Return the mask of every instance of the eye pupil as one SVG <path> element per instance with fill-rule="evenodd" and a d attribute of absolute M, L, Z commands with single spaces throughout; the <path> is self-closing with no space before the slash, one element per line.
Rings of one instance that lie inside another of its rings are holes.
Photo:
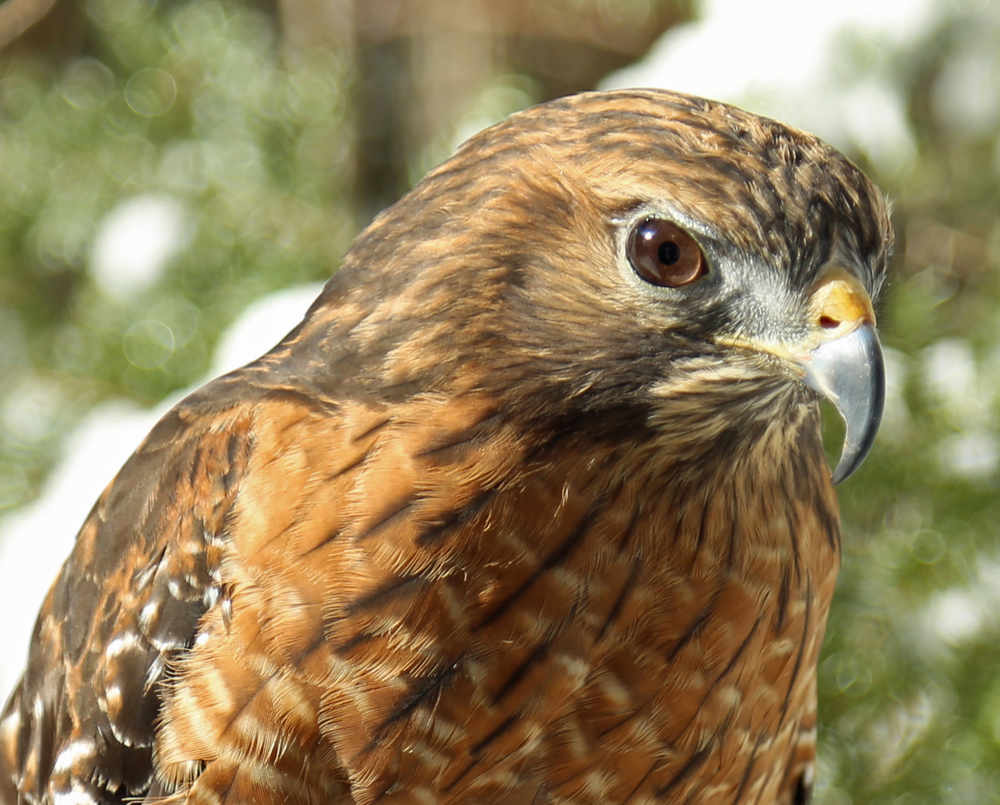
<path fill-rule="evenodd" d="M 672 222 L 661 218 L 649 217 L 636 224 L 629 235 L 627 246 L 629 261 L 639 277 L 651 284 L 663 287 L 677 287 L 692 283 L 707 272 L 707 263 L 699 245 L 689 234 Z"/>
<path fill-rule="evenodd" d="M 660 245 L 657 253 L 660 261 L 665 265 L 670 266 L 678 262 L 681 256 L 681 249 L 674 241 L 665 241 Z"/>

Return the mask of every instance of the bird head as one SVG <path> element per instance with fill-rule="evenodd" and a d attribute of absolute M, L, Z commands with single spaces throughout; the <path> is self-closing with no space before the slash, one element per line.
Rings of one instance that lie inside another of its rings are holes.
<path fill-rule="evenodd" d="M 398 400 L 414 394 L 484 392 L 496 395 L 509 415 L 554 435 L 586 430 L 604 439 L 641 431 L 668 439 L 679 456 L 686 438 L 702 452 L 800 417 L 803 406 L 815 412 L 820 395 L 830 398 L 847 423 L 845 446 L 832 480 L 839 483 L 858 467 L 874 440 L 882 409 L 884 378 L 873 304 L 881 291 L 892 238 L 885 202 L 873 184 L 846 157 L 811 135 L 732 107 L 667 91 L 631 90 L 580 94 L 528 109 L 470 139 L 361 235 L 309 315 L 317 334 L 340 361 L 356 355 L 357 376 L 336 379 L 376 398 Z"/>

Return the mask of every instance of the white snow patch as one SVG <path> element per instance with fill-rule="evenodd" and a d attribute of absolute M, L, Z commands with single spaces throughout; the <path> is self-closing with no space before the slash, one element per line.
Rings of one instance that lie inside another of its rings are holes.
<path fill-rule="evenodd" d="M 986 430 L 976 430 L 951 435 L 942 439 L 938 446 L 938 459 L 942 468 L 946 473 L 969 480 L 988 479 L 995 473 L 1000 462 L 1000 444 L 995 434 Z"/>
<path fill-rule="evenodd" d="M 187 245 L 192 233 L 192 224 L 183 203 L 173 196 L 145 194 L 126 200 L 107 213 L 100 222 L 91 253 L 90 270 L 96 283 L 109 298 L 122 301 L 134 298 L 155 285 L 172 259 Z"/>
<path fill-rule="evenodd" d="M 835 3 L 805 4 L 795 0 L 704 0 L 700 19 L 669 30 L 644 60 L 606 78 L 604 88 L 658 86 L 734 103 L 814 132 L 842 149 L 853 145 L 863 150 L 886 174 L 908 169 L 916 152 L 898 92 L 891 85 L 892 75 L 865 65 L 845 65 L 845 41 L 852 39 L 865 43 L 860 59 L 876 58 L 888 48 L 912 43 L 931 29 L 938 11 L 932 0 L 845 0 Z"/>
<path fill-rule="evenodd" d="M 950 645 L 957 645 L 975 637 L 983 626 L 984 616 L 982 596 L 974 589 L 957 588 L 938 592 L 930 599 L 925 610 L 925 623 L 938 638 Z"/>

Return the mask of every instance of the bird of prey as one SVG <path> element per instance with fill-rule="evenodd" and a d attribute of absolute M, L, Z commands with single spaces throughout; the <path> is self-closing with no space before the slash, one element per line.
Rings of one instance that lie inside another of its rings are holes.
<path fill-rule="evenodd" d="M 479 804 L 804 803 L 814 778 L 817 658 L 841 557 L 835 484 L 861 463 L 879 422 L 884 379 L 872 305 L 884 281 L 891 235 L 884 199 L 857 167 L 816 137 L 726 105 L 661 90 L 585 93 L 528 109 L 475 136 L 362 233 L 301 323 L 267 355 L 189 395 L 159 422 L 97 502 L 40 612 L 24 674 L 0 721 L 0 801 L 5 805 L 109 805 L 113 803 L 440 805 Z M 819 401 L 825 394 L 848 423 L 843 455 L 832 475 L 821 442 Z"/>

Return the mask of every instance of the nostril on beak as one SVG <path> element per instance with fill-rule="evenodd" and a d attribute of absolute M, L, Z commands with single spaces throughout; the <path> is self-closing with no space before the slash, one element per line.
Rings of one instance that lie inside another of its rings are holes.
<path fill-rule="evenodd" d="M 840 326 L 841 322 L 833 317 L 823 315 L 820 318 L 819 323 L 822 328 L 827 329 L 834 329 Z"/>

